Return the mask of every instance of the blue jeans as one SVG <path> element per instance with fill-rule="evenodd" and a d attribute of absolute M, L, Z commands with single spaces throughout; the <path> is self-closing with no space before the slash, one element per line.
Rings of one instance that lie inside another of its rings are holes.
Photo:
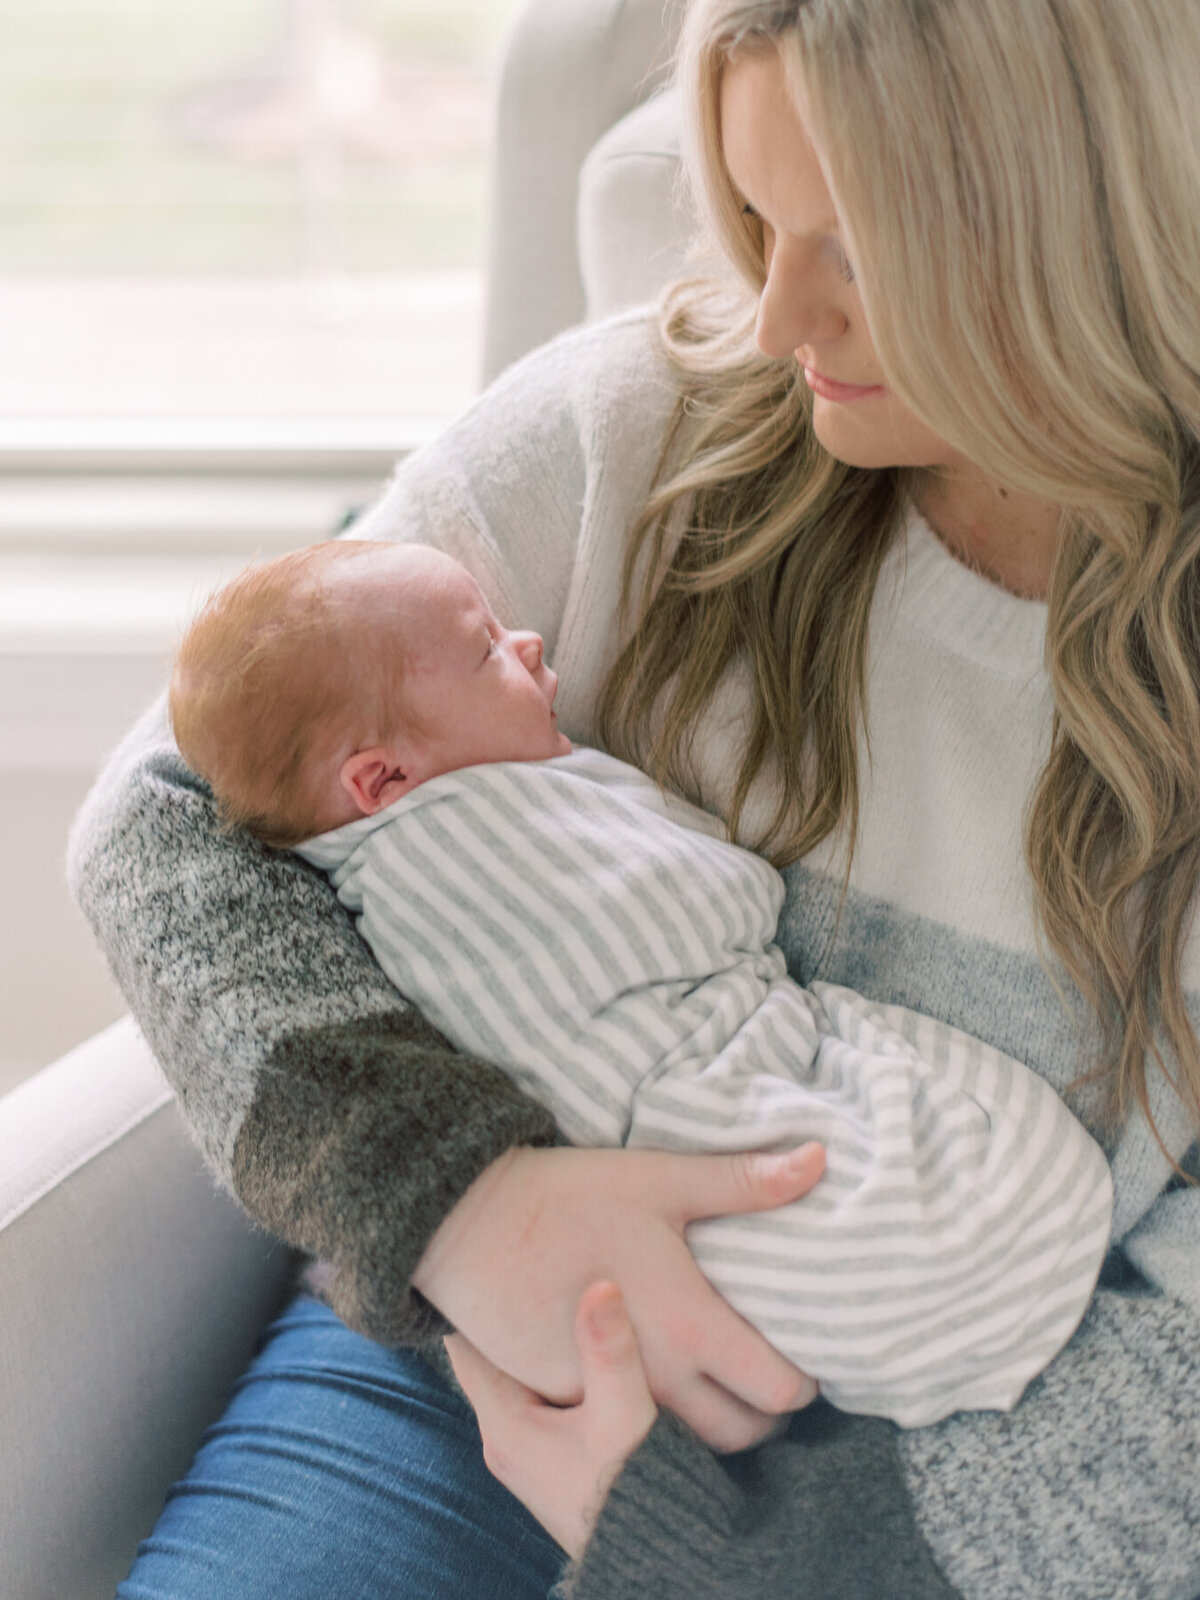
<path fill-rule="evenodd" d="M 118 1592 L 119 1600 L 444 1600 L 545 1600 L 561 1571 L 564 1553 L 486 1469 L 472 1411 L 418 1355 L 384 1349 L 347 1329 L 326 1307 L 301 1294 L 270 1329 L 221 1420 L 208 1431 L 188 1475 L 172 1489 L 160 1519 Z"/>

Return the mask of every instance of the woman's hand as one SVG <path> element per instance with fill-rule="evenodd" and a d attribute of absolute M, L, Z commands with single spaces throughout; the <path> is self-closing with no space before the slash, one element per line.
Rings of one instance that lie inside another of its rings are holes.
<path fill-rule="evenodd" d="M 482 1174 L 438 1229 L 414 1277 L 414 1284 L 490 1362 L 531 1390 L 559 1405 L 577 1405 L 583 1396 L 582 1369 L 574 1334 L 577 1308 L 586 1289 L 600 1281 L 618 1284 L 637 1340 L 651 1393 L 658 1404 L 667 1406 L 715 1450 L 746 1449 L 772 1432 L 778 1417 L 812 1401 L 817 1387 L 737 1314 L 702 1276 L 685 1242 L 686 1225 L 702 1218 L 772 1209 L 807 1194 L 825 1169 L 822 1147 L 810 1144 L 788 1154 L 690 1155 L 647 1151 L 519 1148 L 509 1151 Z"/>
<path fill-rule="evenodd" d="M 611 1486 L 625 1462 L 652 1427 L 657 1414 L 639 1354 L 636 1339 L 618 1287 L 602 1282 L 584 1291 L 575 1320 L 575 1339 L 582 1371 L 583 1398 L 577 1406 L 558 1409 L 496 1367 L 459 1333 L 444 1341 L 458 1380 L 477 1413 L 486 1465 L 573 1558 L 581 1557 Z"/>

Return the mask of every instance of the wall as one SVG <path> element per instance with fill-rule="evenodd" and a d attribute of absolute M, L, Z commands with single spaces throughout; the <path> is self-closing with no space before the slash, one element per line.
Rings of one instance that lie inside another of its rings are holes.
<path fill-rule="evenodd" d="M 86 772 L 0 772 L 0 818 L 14 848 L 5 869 L 7 915 L 0 919 L 0 970 L 4 975 L 3 1025 L 0 1029 L 0 1093 L 30 1071 L 46 1064 L 122 1014 L 126 1009 L 65 883 L 63 861 L 67 830 L 91 780 Z"/>
<path fill-rule="evenodd" d="M 179 631 L 206 595 L 250 560 L 331 536 L 351 509 L 370 503 L 399 455 L 436 429 L 419 424 L 355 423 L 331 444 L 321 442 L 328 428 L 270 426 L 261 436 L 244 424 L 180 443 L 166 425 L 146 423 L 127 441 L 104 438 L 102 450 L 48 443 L 0 453 L 0 822 L 12 858 L 2 873 L 7 914 L 0 922 L 0 1092 L 79 1043 L 125 1009 L 65 884 L 64 857 L 69 824 L 106 756 L 162 688 Z"/>
<path fill-rule="evenodd" d="M 165 681 L 175 631 L 196 582 L 212 577 L 213 563 L 192 566 L 181 560 L 161 572 L 155 564 L 52 551 L 38 558 L 0 550 L 0 826 L 10 851 L 3 873 L 7 914 L 0 921 L 0 971 L 4 1002 L 0 1010 L 0 1092 L 61 1055 L 126 1009 L 65 882 L 67 830 L 103 761 Z"/>

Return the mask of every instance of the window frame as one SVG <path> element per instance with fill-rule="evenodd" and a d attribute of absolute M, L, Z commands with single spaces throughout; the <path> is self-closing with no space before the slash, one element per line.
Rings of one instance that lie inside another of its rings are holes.
<path fill-rule="evenodd" d="M 181 614 L 216 583 L 250 561 L 337 534 L 347 514 L 371 504 L 402 459 L 438 433 L 445 424 L 411 419 L 357 419 L 349 423 L 171 418 L 15 420 L 0 418 L 0 773 L 93 772 L 164 683 Z"/>

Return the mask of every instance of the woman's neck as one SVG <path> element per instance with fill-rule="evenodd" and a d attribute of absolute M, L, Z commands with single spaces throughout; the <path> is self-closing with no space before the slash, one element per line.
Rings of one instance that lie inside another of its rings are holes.
<path fill-rule="evenodd" d="M 1045 599 L 1061 523 L 1061 508 L 999 485 L 971 469 L 928 469 L 917 476 L 913 492 L 914 506 L 948 550 L 966 565 L 1013 594 L 1030 599 Z"/>

